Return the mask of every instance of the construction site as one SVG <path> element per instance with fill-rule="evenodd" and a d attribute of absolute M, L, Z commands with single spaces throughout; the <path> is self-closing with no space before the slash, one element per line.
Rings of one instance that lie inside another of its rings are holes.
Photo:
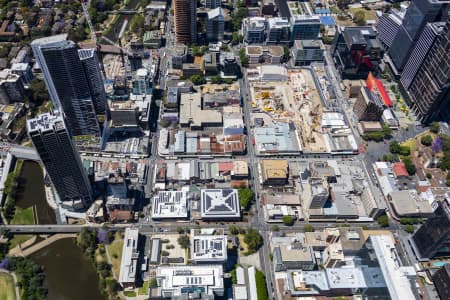
<path fill-rule="evenodd" d="M 288 80 L 284 82 L 252 82 L 250 88 L 252 103 L 252 119 L 255 126 L 268 126 L 275 122 L 292 123 L 295 127 L 303 152 L 318 153 L 328 152 L 329 148 L 321 128 L 323 108 L 319 94 L 310 69 L 288 70 Z"/>
<path fill-rule="evenodd" d="M 321 127 L 323 111 L 323 107 L 317 88 L 313 79 L 311 71 L 307 69 L 289 71 L 289 84 L 294 94 L 294 106 L 298 116 L 298 125 L 303 152 L 320 153 L 328 152 L 326 140 Z"/>

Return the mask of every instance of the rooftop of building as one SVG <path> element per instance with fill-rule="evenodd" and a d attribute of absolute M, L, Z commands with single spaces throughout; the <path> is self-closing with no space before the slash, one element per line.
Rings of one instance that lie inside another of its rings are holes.
<path fill-rule="evenodd" d="M 222 7 L 217 7 L 217 8 L 209 10 L 207 14 L 208 15 L 208 19 L 213 19 L 218 18 L 223 20 L 224 16 L 224 13 Z"/>
<path fill-rule="evenodd" d="M 49 113 L 45 113 L 39 115 L 35 118 L 27 120 L 27 126 L 28 132 L 32 132 L 39 131 L 43 132 L 56 129 L 61 129 L 65 128 L 64 123 L 62 116 L 58 115 L 53 115 Z"/>
<path fill-rule="evenodd" d="M 256 150 L 257 154 L 270 153 L 278 152 L 279 153 L 296 152 L 300 151 L 300 146 L 293 127 L 289 123 L 278 122 L 265 127 L 254 127 L 254 135 Z"/>
<path fill-rule="evenodd" d="M 276 247 L 280 250 L 281 260 L 284 262 L 293 261 L 314 262 L 314 254 L 310 245 L 303 244 L 302 242 L 297 241 L 293 241 L 287 244 L 280 245 Z M 276 248 L 275 251 L 279 251 Z"/>
<path fill-rule="evenodd" d="M 271 55 L 274 56 L 280 56 L 284 55 L 284 51 L 283 47 L 274 45 L 272 46 L 256 46 L 258 45 L 252 46 L 251 45 L 246 47 L 247 56 L 248 55 L 261 55 L 266 53 Z"/>
<path fill-rule="evenodd" d="M 224 284 L 223 281 L 223 269 L 222 265 L 204 265 L 200 266 L 192 265 L 187 266 L 159 266 L 156 271 L 156 277 L 160 279 L 160 289 L 173 291 L 172 296 L 178 296 L 182 294 L 184 289 L 192 287 L 205 287 L 205 293 L 212 294 L 214 289 L 223 289 Z"/>
<path fill-rule="evenodd" d="M 423 200 L 419 197 L 415 191 L 409 190 L 402 190 L 398 191 L 391 191 L 389 198 L 396 214 L 399 216 L 418 215 L 422 215 L 426 216 L 432 214 L 433 210 L 429 202 Z"/>
<path fill-rule="evenodd" d="M 343 267 L 339 268 L 330 268 L 319 271 L 301 271 L 291 270 L 290 273 L 293 290 L 300 294 L 318 294 L 332 290 L 346 289 L 371 288 L 381 288 L 386 287 L 380 268 L 362 267 Z"/>
<path fill-rule="evenodd" d="M 190 124 L 191 126 L 195 126 L 202 127 L 204 123 L 208 124 L 215 123 L 213 124 L 222 123 L 222 114 L 220 111 L 212 110 L 202 110 L 202 100 L 201 93 L 185 93 L 181 95 L 180 106 L 180 118 L 180 124 Z"/>
<path fill-rule="evenodd" d="M 226 218 L 240 218 L 240 205 L 239 201 L 238 192 L 236 189 L 201 189 L 201 212 L 202 218 L 215 218 L 219 219 Z"/>
<path fill-rule="evenodd" d="M 139 254 L 137 249 L 138 245 L 139 231 L 137 228 L 131 228 L 129 227 L 125 229 L 124 242 L 123 246 L 121 262 L 119 278 L 119 283 L 134 283 L 136 279 L 137 266 L 137 262 Z"/>
<path fill-rule="evenodd" d="M 273 160 L 267 159 L 261 161 L 262 172 L 263 174 L 263 178 L 286 178 L 289 176 L 288 165 L 288 161 L 286 160 Z"/>
<path fill-rule="evenodd" d="M 320 40 L 295 40 L 294 43 L 294 47 L 298 49 L 308 49 L 315 48 L 324 49 L 324 46 L 322 41 Z"/>
<path fill-rule="evenodd" d="M 62 41 L 66 41 L 67 39 L 68 34 L 66 33 L 62 34 L 50 36 L 49 36 L 37 39 L 34 39 L 31 43 L 32 47 L 34 45 L 43 45 L 53 43 L 57 43 Z"/>
<path fill-rule="evenodd" d="M 402 267 L 400 261 L 392 236 L 386 235 L 371 235 L 369 239 L 380 266 L 381 271 L 387 286 L 391 299 L 395 300 L 408 299 L 414 299 L 415 297 L 411 285 L 410 278 L 415 277 L 415 272 L 413 267 Z"/>
<path fill-rule="evenodd" d="M 159 191 L 152 199 L 152 218 L 159 219 L 188 218 L 188 209 L 189 205 L 187 197 L 188 188 L 183 187 L 181 191 Z"/>
<path fill-rule="evenodd" d="M 191 261 L 226 261 L 227 257 L 227 238 L 224 234 L 223 230 L 207 229 L 202 229 L 198 230 L 194 229 L 191 229 L 190 237 L 191 249 Z"/>
<path fill-rule="evenodd" d="M 252 17 L 244 19 L 244 24 L 246 24 L 247 28 L 247 30 L 262 30 L 265 28 L 266 24 L 266 18 L 262 17 Z"/>

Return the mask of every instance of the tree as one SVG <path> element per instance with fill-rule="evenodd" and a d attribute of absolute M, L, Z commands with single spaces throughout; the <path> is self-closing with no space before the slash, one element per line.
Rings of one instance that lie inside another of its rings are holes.
<path fill-rule="evenodd" d="M 47 91 L 46 86 L 43 80 L 40 80 L 36 78 L 35 78 L 31 81 L 30 85 L 30 89 L 31 95 L 30 100 L 36 104 L 36 105 L 40 105 L 45 101 L 49 99 L 49 96 Z"/>
<path fill-rule="evenodd" d="M 355 12 L 353 19 L 353 20 L 358 26 L 362 26 L 366 25 L 365 12 L 360 10 L 360 11 Z"/>
<path fill-rule="evenodd" d="M 403 161 L 405 164 L 405 166 L 407 171 L 410 176 L 414 175 L 416 172 L 416 168 L 414 164 L 412 162 L 410 157 L 406 157 Z"/>
<path fill-rule="evenodd" d="M 295 220 L 292 216 L 288 215 L 287 216 L 283 216 L 282 220 L 283 220 L 284 225 L 288 226 L 292 226 L 294 224 Z"/>
<path fill-rule="evenodd" d="M 431 135 L 426 135 L 421 137 L 421 144 L 425 146 L 431 146 L 431 145 L 433 141 L 433 139 Z"/>
<path fill-rule="evenodd" d="M 239 42 L 239 36 L 238 31 L 237 33 L 236 31 L 232 33 L 232 37 L 231 44 L 233 45 L 237 45 Z"/>
<path fill-rule="evenodd" d="M 250 209 L 252 202 L 254 198 L 254 194 L 252 190 L 248 188 L 242 188 L 238 189 L 238 194 L 240 205 L 243 209 L 247 211 Z"/>
<path fill-rule="evenodd" d="M 184 230 L 182 227 L 178 226 L 176 230 L 177 230 L 178 234 L 184 234 L 185 231 Z"/>
<path fill-rule="evenodd" d="M 383 215 L 377 218 L 377 220 L 378 224 L 382 227 L 388 227 L 389 225 L 389 221 L 387 215 Z"/>
<path fill-rule="evenodd" d="M 430 173 L 426 173 L 426 177 L 427 179 L 431 179 L 432 178 L 432 174 Z"/>
<path fill-rule="evenodd" d="M 414 232 L 414 230 L 415 230 L 413 225 L 409 224 L 405 226 L 404 225 L 404 229 L 407 233 L 411 233 L 410 234 Z"/>
<path fill-rule="evenodd" d="M 218 75 L 210 77 L 210 79 L 211 83 L 216 84 L 221 84 L 223 82 L 222 78 Z"/>
<path fill-rule="evenodd" d="M 149 286 L 150 288 L 154 288 L 157 287 L 157 282 L 156 278 L 151 278 L 149 282 Z"/>
<path fill-rule="evenodd" d="M 261 270 L 256 270 L 255 275 L 255 279 L 257 291 L 257 299 L 260 300 L 269 300 L 268 295 L 265 277 L 263 272 L 259 271 Z"/>
<path fill-rule="evenodd" d="M 201 85 L 206 83 L 205 77 L 201 75 L 193 75 L 188 79 L 191 81 L 196 85 Z"/>
<path fill-rule="evenodd" d="M 430 125 L 430 131 L 433 133 L 437 134 L 439 132 L 440 126 L 438 122 L 432 122 Z"/>
<path fill-rule="evenodd" d="M 271 231 L 278 232 L 280 229 L 278 225 L 273 225 L 271 229 L 273 230 Z"/>
<path fill-rule="evenodd" d="M 244 67 L 248 67 L 249 62 L 245 52 L 245 49 L 243 48 L 242 47 L 239 51 L 239 58 L 242 66 Z"/>
<path fill-rule="evenodd" d="M 234 225 L 231 225 L 228 230 L 231 235 L 238 235 L 240 231 L 238 227 Z"/>
<path fill-rule="evenodd" d="M 314 227 L 310 224 L 305 224 L 303 228 L 304 232 L 313 232 L 315 231 Z"/>
<path fill-rule="evenodd" d="M 260 235 L 258 231 L 252 228 L 249 228 L 247 232 L 244 236 L 244 241 L 247 245 L 249 254 L 255 253 L 262 246 L 263 242 L 262 236 Z"/>
<path fill-rule="evenodd" d="M 398 142 L 394 140 L 395 141 L 390 142 L 389 147 L 391 153 L 395 154 L 399 154 L 401 150 L 401 146 Z"/>
<path fill-rule="evenodd" d="M 383 130 L 384 138 L 388 139 L 390 138 L 392 134 L 392 130 L 389 126 L 389 125 L 385 123 L 384 125 L 383 123 Z"/>
<path fill-rule="evenodd" d="M 395 159 L 394 155 L 390 154 L 384 154 L 382 158 L 383 161 L 391 161 L 391 162 Z"/>
<path fill-rule="evenodd" d="M 177 239 L 178 243 L 179 244 L 181 248 L 186 249 L 190 246 L 190 240 L 188 236 L 187 235 L 183 235 L 181 236 Z"/>
<path fill-rule="evenodd" d="M 284 61 L 288 62 L 287 61 L 289 60 L 290 56 L 290 50 L 288 46 L 286 44 L 283 48 L 284 53 L 283 57 Z"/>
<path fill-rule="evenodd" d="M 366 140 L 373 140 L 379 142 L 383 140 L 385 136 L 384 132 L 382 131 L 377 131 L 375 132 L 371 132 L 364 134 L 363 139 Z"/>

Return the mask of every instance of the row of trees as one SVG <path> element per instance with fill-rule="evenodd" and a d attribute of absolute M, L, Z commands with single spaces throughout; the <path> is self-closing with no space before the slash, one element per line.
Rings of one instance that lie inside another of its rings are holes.
<path fill-rule="evenodd" d="M 9 173 L 6 180 L 4 184 L 4 193 L 7 194 L 7 198 L 3 207 L 3 213 L 5 218 L 9 223 L 13 218 L 15 213 L 16 199 L 18 189 L 19 185 L 19 179 L 23 162 L 22 160 L 17 160 L 16 167 L 14 171 Z"/>
<path fill-rule="evenodd" d="M 379 131 L 367 133 L 363 135 L 363 139 L 367 141 L 369 140 L 373 140 L 374 141 L 379 142 L 385 139 L 390 139 L 392 136 L 392 130 L 387 124 L 383 124 L 383 126 L 382 131 Z"/>
<path fill-rule="evenodd" d="M 104 261 L 97 262 L 96 255 L 97 248 L 103 257 L 105 253 L 105 244 L 110 243 L 114 240 L 114 232 L 110 231 L 106 228 L 94 229 L 82 228 L 77 237 L 77 244 L 86 256 L 88 256 L 96 269 L 99 277 L 99 283 L 101 291 L 109 297 L 115 297 L 120 287 L 114 277 L 113 279 L 111 265 Z"/>

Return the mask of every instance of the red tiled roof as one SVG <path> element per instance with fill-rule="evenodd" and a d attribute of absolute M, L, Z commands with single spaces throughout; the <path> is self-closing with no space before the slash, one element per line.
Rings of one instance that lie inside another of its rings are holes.
<path fill-rule="evenodd" d="M 405 164 L 403 162 L 393 163 L 393 171 L 396 177 L 405 176 L 409 176 L 408 172 L 407 172 Z"/>

